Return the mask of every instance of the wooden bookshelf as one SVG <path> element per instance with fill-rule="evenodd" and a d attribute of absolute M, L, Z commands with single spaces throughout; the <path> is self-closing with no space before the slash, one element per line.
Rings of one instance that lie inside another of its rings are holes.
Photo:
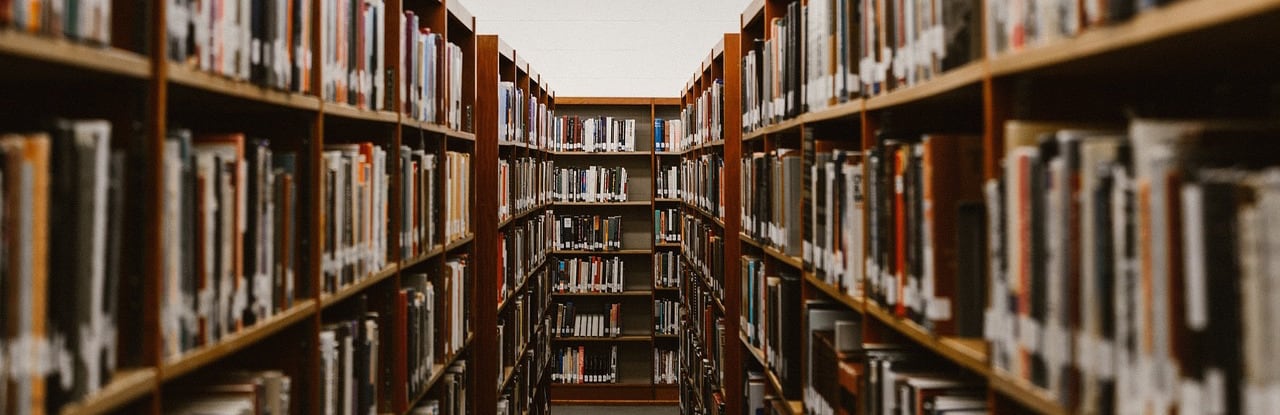
<path fill-rule="evenodd" d="M 7 59 L 25 59 L 30 66 L 9 68 L 14 62 L 7 62 L 2 66 L 6 73 L 12 71 L 17 78 L 39 78 L 47 75 L 42 72 L 50 66 L 55 65 L 85 75 L 96 75 L 137 79 L 145 79 L 152 76 L 149 57 L 115 47 L 90 45 L 63 39 L 57 39 L 23 33 L 16 30 L 2 30 L 0 34 L 0 54 Z"/>
<path fill-rule="evenodd" d="M 317 314 L 316 300 L 307 299 L 299 302 L 292 307 L 268 319 L 229 336 L 217 343 L 193 350 L 167 362 L 159 370 L 160 380 L 165 381 L 177 378 L 205 366 L 210 365 L 221 359 L 260 341 L 292 325 Z"/>

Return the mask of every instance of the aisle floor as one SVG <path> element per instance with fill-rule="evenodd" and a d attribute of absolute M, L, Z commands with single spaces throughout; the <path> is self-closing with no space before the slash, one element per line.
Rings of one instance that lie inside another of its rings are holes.
<path fill-rule="evenodd" d="M 553 406 L 551 411 L 552 415 L 598 415 L 602 414 L 615 415 L 674 415 L 679 413 L 678 408 L 673 406 L 585 406 L 572 405 L 568 406 Z"/>

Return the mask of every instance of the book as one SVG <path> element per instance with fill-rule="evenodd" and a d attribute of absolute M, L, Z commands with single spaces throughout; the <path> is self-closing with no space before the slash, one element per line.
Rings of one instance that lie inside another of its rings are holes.
<path fill-rule="evenodd" d="M 400 78 L 398 87 L 401 92 L 400 99 L 405 115 L 415 120 L 448 127 L 457 130 L 463 130 L 462 78 L 463 50 L 458 44 L 445 40 L 441 27 L 434 33 L 424 20 L 411 10 L 405 10 L 401 26 L 403 32 L 400 51 Z M 376 85 L 386 85 L 379 75 L 375 81 Z M 382 64 L 381 59 L 377 59 L 378 64 Z M 381 30 L 382 24 L 376 27 Z M 382 99 L 377 102 L 387 101 Z"/>
<path fill-rule="evenodd" d="M 682 152 L 701 145 L 723 141 L 723 125 L 724 83 L 722 79 L 714 79 L 699 94 L 694 101 L 686 104 L 681 110 L 678 126 L 674 126 L 673 133 L 678 134 L 671 142 L 669 146 L 669 151 L 678 151 Z"/>
<path fill-rule="evenodd" d="M 326 36 L 323 48 L 313 44 L 312 3 L 294 0 L 272 2 L 261 0 L 242 0 L 222 2 L 217 4 L 187 0 L 172 0 L 167 3 L 165 24 L 168 59 L 185 67 L 273 89 L 307 94 L 316 93 L 312 73 L 312 53 L 316 50 L 325 51 L 325 64 L 336 63 L 327 52 L 332 49 L 335 39 Z M 109 3 L 92 1 L 82 4 L 91 7 L 78 15 L 89 26 L 77 25 L 77 31 L 104 44 L 110 41 L 110 26 L 98 20 L 111 18 Z M 345 0 L 344 12 L 367 3 L 372 7 L 363 13 L 366 21 L 381 17 L 382 1 Z M 374 49 L 364 49 L 366 60 L 351 55 L 347 61 L 352 69 L 374 70 L 364 64 L 372 61 Z M 336 14 L 326 14 L 321 31 L 328 36 L 337 29 Z M 341 27 L 356 30 L 348 18 Z M 328 11 L 336 3 L 323 4 Z"/>
<path fill-rule="evenodd" d="M 636 151 L 636 121 L 632 119 L 621 119 L 610 116 L 587 117 L 575 115 L 571 116 L 565 115 L 554 119 L 551 123 L 551 134 L 548 138 L 547 146 L 551 151 L 570 152 L 607 152 Z"/>
<path fill-rule="evenodd" d="M 622 216 L 582 215 L 573 215 L 571 216 L 555 216 L 559 229 L 554 238 L 556 250 L 614 251 L 623 249 L 622 242 Z M 554 215 L 554 211 L 548 209 L 549 215 Z"/>
<path fill-rule="evenodd" d="M 323 289 L 325 293 L 332 293 L 380 271 L 387 266 L 387 225 L 390 178 L 387 174 L 387 152 L 379 146 L 367 143 L 326 145 L 320 169 L 325 173 L 325 185 L 321 200 L 325 201 L 326 235 L 324 247 L 325 257 L 323 263 Z"/>
<path fill-rule="evenodd" d="M 625 262 L 619 257 L 588 256 L 590 257 L 556 258 L 549 265 L 551 277 L 552 291 L 558 293 L 622 293 L 625 289 Z"/>
<path fill-rule="evenodd" d="M 610 167 L 592 165 L 584 167 L 563 167 L 555 168 L 554 172 L 552 192 L 554 201 L 561 202 L 595 202 L 599 203 L 624 202 L 628 200 L 628 177 L 627 168 L 618 166 Z"/>
<path fill-rule="evenodd" d="M 164 400 L 164 406 L 175 413 L 233 413 L 246 412 L 277 415 L 290 413 L 291 404 L 290 397 L 293 387 L 293 379 L 279 370 L 250 371 L 246 370 L 230 370 L 203 376 L 199 383 L 190 382 L 179 386 Z"/>

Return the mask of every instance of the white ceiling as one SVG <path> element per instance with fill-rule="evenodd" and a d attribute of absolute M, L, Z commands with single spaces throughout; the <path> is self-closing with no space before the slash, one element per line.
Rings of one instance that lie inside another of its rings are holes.
<path fill-rule="evenodd" d="M 477 33 L 498 35 L 537 71 L 558 96 L 642 96 L 675 97 L 725 32 L 738 32 L 739 17 L 749 0 L 460 0 L 477 18 Z"/>

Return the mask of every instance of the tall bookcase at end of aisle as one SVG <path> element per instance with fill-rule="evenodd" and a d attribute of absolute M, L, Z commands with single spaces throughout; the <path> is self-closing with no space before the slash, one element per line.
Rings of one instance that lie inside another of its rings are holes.
<path fill-rule="evenodd" d="M 555 246 L 548 261 L 553 301 L 548 322 L 553 329 L 551 401 L 560 404 L 594 404 L 607 403 L 668 404 L 677 401 L 677 388 L 671 380 L 676 346 L 673 328 L 678 312 L 672 295 L 674 282 L 665 272 L 672 258 L 661 259 L 675 245 L 657 239 L 667 228 L 655 182 L 655 122 L 662 117 L 672 118 L 677 112 L 677 100 L 658 98 L 585 98 L 557 97 L 555 114 L 549 121 L 548 152 L 551 169 L 548 217 L 553 221 Z"/>
<path fill-rule="evenodd" d="M 8 96 L 0 122 L 3 138 L 4 296 L 15 299 L 0 341 L 11 363 L 3 378 L 10 392 L 0 403 L 6 413 L 159 413 L 247 408 L 263 413 L 307 413 L 342 407 L 381 412 L 438 411 L 454 414 L 469 399 L 466 355 L 471 342 L 473 137 L 469 115 L 474 104 L 474 17 L 458 4 L 430 1 L 234 1 L 218 3 L 162 2 L 144 9 L 125 2 L 95 1 L 72 4 L 30 0 L 0 5 L 0 69 Z M 71 292 L 75 301 L 56 302 Z"/>
<path fill-rule="evenodd" d="M 748 412 L 930 411 L 953 413 L 1093 413 L 1130 412 L 1263 413 L 1273 367 L 1262 356 L 1274 348 L 1265 340 L 1278 331 L 1266 313 L 1265 236 L 1267 199 L 1278 158 L 1259 144 L 1275 137 L 1275 97 L 1249 92 L 1274 88 L 1276 63 L 1248 53 L 1279 38 L 1280 2 L 1222 3 L 1198 0 L 1052 3 L 1049 7 L 1022 8 L 1017 1 L 874 2 L 761 0 L 746 7 L 742 21 L 742 234 L 741 292 L 742 342 L 747 354 L 743 404 Z M 1207 50 L 1225 51 L 1211 62 L 1201 57 Z"/>

